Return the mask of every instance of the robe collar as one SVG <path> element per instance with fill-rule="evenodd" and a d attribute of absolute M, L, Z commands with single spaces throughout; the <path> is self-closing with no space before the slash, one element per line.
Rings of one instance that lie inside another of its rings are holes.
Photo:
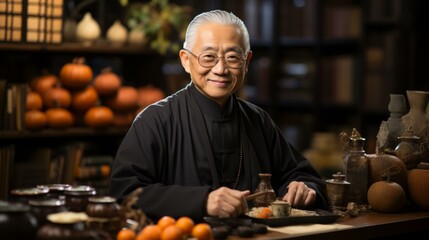
<path fill-rule="evenodd" d="M 218 119 L 230 117 L 233 113 L 233 109 L 234 105 L 233 96 L 229 97 L 225 106 L 223 109 L 220 105 L 200 92 L 197 88 L 192 82 L 190 85 L 191 92 L 204 115 L 206 115 L 213 119 Z"/>

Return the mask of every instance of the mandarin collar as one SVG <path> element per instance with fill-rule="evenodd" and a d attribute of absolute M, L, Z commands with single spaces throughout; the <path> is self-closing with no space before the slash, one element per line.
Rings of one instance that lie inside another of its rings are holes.
<path fill-rule="evenodd" d="M 204 115 L 208 115 L 211 118 L 217 119 L 230 117 L 232 115 L 234 104 L 233 98 L 231 95 L 227 101 L 224 108 L 222 110 L 222 107 L 214 101 L 203 94 L 198 90 L 196 86 L 192 83 L 191 86 L 191 90 L 192 96 L 194 96 L 197 101 L 196 101 Z"/>

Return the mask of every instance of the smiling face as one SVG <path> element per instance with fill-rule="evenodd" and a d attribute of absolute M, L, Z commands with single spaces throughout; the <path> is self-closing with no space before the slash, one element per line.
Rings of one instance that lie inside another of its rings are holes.
<path fill-rule="evenodd" d="M 235 91 L 243 85 L 244 79 L 252 54 L 251 52 L 247 53 L 247 59 L 245 61 L 242 67 L 238 69 L 228 67 L 223 57 L 233 54 L 238 54 L 243 57 L 246 57 L 244 50 L 243 37 L 239 30 L 235 27 L 216 23 L 208 23 L 200 26 L 197 30 L 194 44 L 188 49 L 191 53 L 185 50 L 180 51 L 180 58 L 185 71 L 191 75 L 191 79 L 199 91 L 222 106 Z M 204 67 L 199 64 L 198 57 L 202 52 L 213 54 L 219 56 L 219 60 L 214 67 Z"/>

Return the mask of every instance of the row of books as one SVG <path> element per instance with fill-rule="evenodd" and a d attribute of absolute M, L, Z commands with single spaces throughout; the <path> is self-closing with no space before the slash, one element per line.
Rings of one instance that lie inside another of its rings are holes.
<path fill-rule="evenodd" d="M 289 0 L 279 1 L 279 19 L 278 24 L 280 38 L 315 38 L 317 34 L 317 30 L 319 22 L 317 18 L 318 12 L 318 0 L 299 1 Z M 359 37 L 361 33 L 362 13 L 361 8 L 357 6 L 344 4 L 345 5 L 332 6 L 326 5 L 323 12 L 324 24 L 324 37 Z M 243 12 L 245 24 L 248 28 L 251 39 L 258 40 L 272 40 L 275 25 L 273 15 L 275 10 L 274 1 L 270 0 L 248 0 L 244 6 Z"/>
<path fill-rule="evenodd" d="M 5 79 L 0 79 L 0 130 L 22 131 L 24 128 L 25 108 L 26 102 L 26 96 L 28 89 L 28 85 L 25 83 L 8 83 Z"/>
<path fill-rule="evenodd" d="M 355 59 L 350 55 L 342 55 L 338 56 L 323 59 L 323 80 L 321 84 L 321 98 L 322 102 L 328 104 L 332 104 L 349 105 L 354 103 L 355 99 L 355 93 L 354 89 L 355 79 L 357 68 L 356 69 L 357 64 Z"/>
<path fill-rule="evenodd" d="M 60 183 L 75 185 L 90 185 L 96 188 L 98 192 L 107 192 L 109 184 L 109 178 L 114 156 L 106 154 L 95 154 L 90 152 L 86 152 L 86 145 L 82 142 L 73 142 L 56 148 L 46 147 L 38 147 L 22 150 L 13 145 L 0 147 L 0 176 L 1 180 L 0 191 L 0 199 L 7 199 L 9 193 L 11 189 L 33 187 L 40 185 Z"/>

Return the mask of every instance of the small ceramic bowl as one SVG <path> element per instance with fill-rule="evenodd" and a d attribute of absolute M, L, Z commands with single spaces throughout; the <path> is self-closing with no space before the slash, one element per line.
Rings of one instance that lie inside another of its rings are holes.
<path fill-rule="evenodd" d="M 279 200 L 277 200 L 273 202 L 272 201 L 271 205 L 273 217 L 278 218 L 286 217 L 290 215 L 291 209 L 291 207 L 289 203 L 285 201 Z"/>

